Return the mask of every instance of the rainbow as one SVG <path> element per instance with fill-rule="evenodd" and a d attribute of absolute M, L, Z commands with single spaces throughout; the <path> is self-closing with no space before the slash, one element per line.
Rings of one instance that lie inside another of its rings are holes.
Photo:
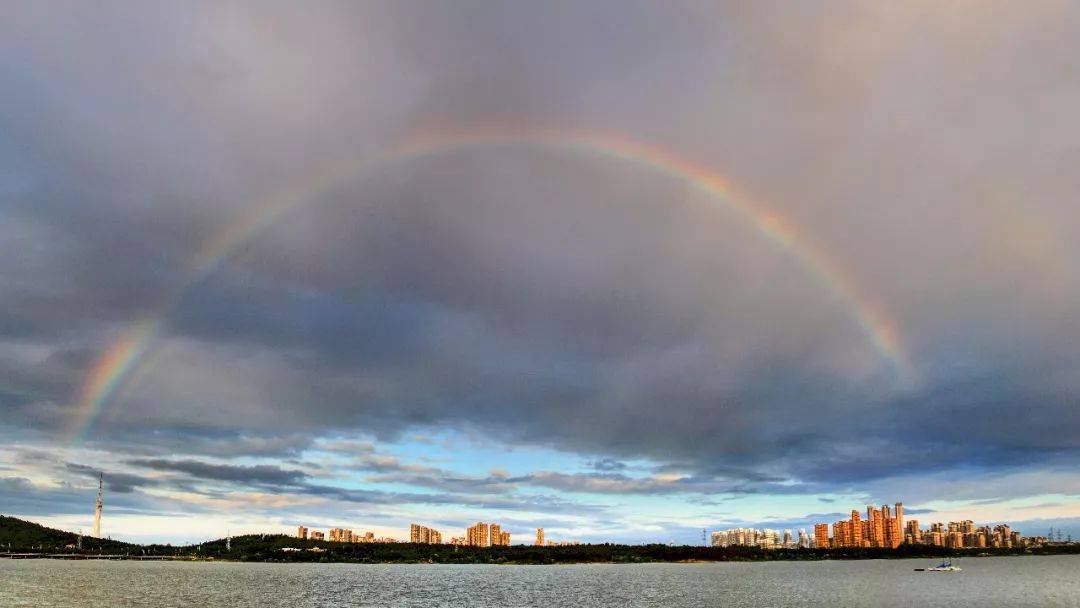
<path fill-rule="evenodd" d="M 316 200 L 324 193 L 353 179 L 411 161 L 451 153 L 508 146 L 541 147 L 588 154 L 641 166 L 690 186 L 726 206 L 761 235 L 800 262 L 803 268 L 851 312 L 855 321 L 884 361 L 888 362 L 899 380 L 906 378 L 909 371 L 894 322 L 862 295 L 849 275 L 821 249 L 803 237 L 786 219 L 743 197 L 737 196 L 729 182 L 705 168 L 661 149 L 616 135 L 585 131 L 492 129 L 442 133 L 411 139 L 374 157 L 348 157 L 327 167 L 302 182 L 284 190 L 271 198 L 251 205 L 252 210 L 218 232 L 192 261 L 183 281 L 165 297 L 158 314 L 131 327 L 116 340 L 97 361 L 84 384 L 72 426 L 75 438 L 83 436 L 97 419 L 111 396 L 130 379 L 167 320 L 188 290 L 214 272 L 243 245 L 292 210 Z"/>

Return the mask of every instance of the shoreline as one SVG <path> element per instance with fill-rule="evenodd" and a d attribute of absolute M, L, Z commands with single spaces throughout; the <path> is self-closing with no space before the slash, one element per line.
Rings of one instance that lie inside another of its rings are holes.
<path fill-rule="evenodd" d="M 854 561 L 893 561 L 939 559 L 950 556 L 934 555 L 888 555 L 862 556 L 842 555 L 814 557 L 791 557 L 691 559 L 649 559 L 581 560 L 567 559 L 555 561 L 511 560 L 488 561 L 442 560 L 380 560 L 347 558 L 291 559 L 268 557 L 261 559 L 237 558 L 221 556 L 104 554 L 87 554 L 67 553 L 63 554 L 22 552 L 24 553 L 0 553 L 0 559 L 15 560 L 94 562 L 138 561 L 145 562 L 250 563 L 305 564 L 402 565 L 467 565 L 534 566 L 583 565 L 683 564 L 690 565 L 721 563 L 803 562 Z M 1028 551 L 951 555 L 952 559 L 972 559 L 1002 557 L 1044 557 L 1080 555 L 1080 546 L 1071 551 L 1037 552 Z"/>
<path fill-rule="evenodd" d="M 140 544 L 83 536 L 5 516 L 0 518 L 0 559 L 51 559 L 67 561 L 217 561 L 283 563 L 432 564 L 490 564 L 509 565 L 673 563 L 857 560 L 914 558 L 931 560 L 1014 555 L 1080 554 L 1080 543 L 1057 543 L 1015 547 L 953 549 L 933 545 L 906 544 L 893 548 L 787 548 L 767 549 L 749 546 L 721 547 L 659 544 L 631 545 L 609 543 L 547 546 L 521 545 L 482 547 L 458 545 L 390 542 L 339 542 L 298 538 L 282 534 L 250 534 L 179 546 L 164 544 Z"/>

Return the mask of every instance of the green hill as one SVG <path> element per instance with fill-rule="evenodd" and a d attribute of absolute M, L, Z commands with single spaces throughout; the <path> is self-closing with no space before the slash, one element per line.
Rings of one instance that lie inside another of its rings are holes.
<path fill-rule="evenodd" d="M 71 551 L 67 546 L 77 543 L 78 535 L 16 518 L 0 515 L 0 550 L 16 552 L 33 552 L 62 553 Z M 82 540 L 82 552 L 122 553 L 139 546 L 107 539 L 100 539 L 84 536 Z"/>

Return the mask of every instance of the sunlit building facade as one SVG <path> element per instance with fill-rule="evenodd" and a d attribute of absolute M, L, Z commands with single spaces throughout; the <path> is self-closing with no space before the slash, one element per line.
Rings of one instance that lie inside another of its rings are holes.
<path fill-rule="evenodd" d="M 711 536 L 711 544 L 715 547 L 744 546 L 773 549 L 782 547 L 781 534 L 778 530 L 770 529 L 735 528 L 713 532 Z M 790 531 L 787 535 L 790 539 Z"/>
<path fill-rule="evenodd" d="M 466 533 L 466 544 L 470 546 L 481 547 L 485 547 L 490 546 L 489 531 L 489 524 L 482 522 L 478 522 L 472 526 L 467 528 Z"/>
<path fill-rule="evenodd" d="M 410 525 L 410 542 L 424 544 L 441 544 L 442 541 L 441 532 L 432 528 L 414 523 Z"/>

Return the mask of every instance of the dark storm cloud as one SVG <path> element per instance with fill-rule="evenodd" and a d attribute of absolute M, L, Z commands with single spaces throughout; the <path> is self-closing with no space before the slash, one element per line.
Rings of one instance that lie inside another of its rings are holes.
<path fill-rule="evenodd" d="M 173 426 L 167 432 L 155 432 L 152 441 L 130 441 L 123 428 L 104 433 L 92 438 L 85 443 L 86 447 L 121 454 L 137 456 L 166 456 L 178 454 L 224 458 L 244 456 L 290 458 L 296 456 L 313 445 L 314 439 L 310 434 L 289 432 L 265 433 L 253 433 L 240 429 L 225 429 L 214 426 L 191 424 L 184 426 Z"/>
<path fill-rule="evenodd" d="M 374 478 L 454 494 L 488 494 L 524 509 L 507 495 L 525 484 L 574 493 L 725 493 L 863 487 L 884 476 L 912 476 L 966 467 L 987 471 L 1077 464 L 1080 449 L 1078 285 L 1077 146 L 1076 7 L 1017 7 L 831 6 L 580 3 L 465 3 L 418 7 L 398 3 L 328 4 L 321 10 L 234 4 L 8 8 L 0 28 L 0 298 L 0 426 L 21 437 L 66 428 L 90 367 L 125 327 L 177 304 L 140 371 L 110 401 L 91 433 L 91 445 L 131 456 L 135 466 L 209 481 L 315 488 L 307 472 L 270 465 L 220 465 L 168 455 L 296 457 L 319 439 L 361 431 L 385 440 L 419 427 L 479 431 L 502 440 L 589 454 L 594 472 L 479 478 L 423 469 L 370 455 L 356 465 Z M 768 243 L 738 215 L 655 171 L 578 150 L 480 149 L 402 164 L 337 185 L 286 216 L 242 246 L 219 270 L 168 301 L 217 231 L 337 158 L 369 156 L 428 126 L 465 130 L 484 123 L 620 131 L 727 172 L 748 200 L 762 200 L 845 270 L 859 293 L 895 323 L 915 377 L 900 383 L 858 325 L 856 310 L 797 255 Z M 648 458 L 683 476 L 642 479 L 626 474 L 624 461 Z M 151 482 L 116 477 L 118 492 Z M 340 491 L 343 500 L 390 499 Z"/>
<path fill-rule="evenodd" d="M 67 470 L 86 477 L 97 479 L 100 473 L 105 483 L 105 490 L 111 493 L 117 493 L 124 494 L 133 492 L 136 488 L 159 485 L 158 480 L 127 473 L 108 472 L 108 474 L 93 467 L 74 463 L 64 463 Z"/>
<path fill-rule="evenodd" d="M 681 494 L 691 495 L 769 493 L 809 493 L 822 488 L 804 484 L 794 487 L 778 483 L 782 479 L 761 477 L 749 480 L 741 476 L 729 478 L 693 475 L 672 475 L 632 476 L 620 473 L 606 472 L 568 473 L 540 470 L 523 475 L 491 474 L 484 476 L 468 476 L 437 468 L 402 464 L 395 459 L 378 459 L 385 462 L 361 467 L 378 473 L 364 477 L 369 482 L 400 484 L 455 493 L 474 494 L 478 493 L 497 494 L 511 493 L 524 487 L 543 488 L 574 493 L 623 495 L 648 495 Z M 702 504 L 699 498 L 687 498 Z"/>
<path fill-rule="evenodd" d="M 153 470 L 182 473 L 198 479 L 217 481 L 241 482 L 249 484 L 295 485 L 307 479 L 308 475 L 302 471 L 285 469 L 272 465 L 233 465 L 215 464 L 192 460 L 140 459 L 133 459 L 126 462 L 130 465 Z"/>
<path fill-rule="evenodd" d="M 586 503 L 549 495 L 493 495 L 482 493 L 462 493 L 460 487 L 452 487 L 452 492 L 446 493 L 391 492 L 378 490 L 358 490 L 318 484 L 310 484 L 302 488 L 303 494 L 326 497 L 350 503 L 394 505 L 407 504 L 457 506 L 465 506 L 490 510 L 521 511 L 533 511 L 557 514 L 594 514 L 606 512 L 607 507 L 603 505 Z M 472 487 L 473 490 L 485 490 L 481 487 Z"/>

